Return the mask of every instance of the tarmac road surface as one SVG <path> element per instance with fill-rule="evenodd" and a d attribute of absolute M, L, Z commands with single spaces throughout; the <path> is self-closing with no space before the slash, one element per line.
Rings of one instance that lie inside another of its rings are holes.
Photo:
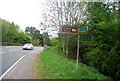
<path fill-rule="evenodd" d="M 34 50 L 22 50 L 22 46 L 2 46 L 2 52 L 0 52 L 1 55 L 2 53 L 2 74 L 3 74 L 17 61 L 22 57 L 25 57 L 19 61 L 3 78 L 4 79 L 32 79 L 32 65 L 37 55 L 38 54 L 43 51 L 43 47 L 34 47 Z"/>

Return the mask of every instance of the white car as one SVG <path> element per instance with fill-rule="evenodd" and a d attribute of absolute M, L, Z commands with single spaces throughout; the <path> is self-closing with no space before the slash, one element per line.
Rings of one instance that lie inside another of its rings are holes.
<path fill-rule="evenodd" d="M 33 50 L 34 47 L 33 46 L 31 43 L 26 43 L 28 44 L 24 44 L 23 49 L 23 50 L 27 49 L 28 50 Z"/>

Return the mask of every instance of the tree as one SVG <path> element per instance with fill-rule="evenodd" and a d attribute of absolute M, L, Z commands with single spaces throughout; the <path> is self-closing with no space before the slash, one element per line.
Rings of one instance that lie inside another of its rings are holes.
<path fill-rule="evenodd" d="M 119 45 L 120 45 L 118 37 L 120 33 L 118 32 L 119 30 L 118 26 L 120 25 L 118 22 L 118 12 L 119 8 L 118 6 L 118 2 L 105 2 L 107 3 L 101 2 L 96 2 L 92 3 L 88 3 L 87 6 L 86 12 L 88 16 L 89 25 L 90 25 L 93 30 L 95 27 L 95 31 L 91 31 L 94 37 L 93 41 L 91 41 L 89 42 L 90 46 L 88 47 L 87 48 L 88 52 L 83 55 L 83 59 L 87 61 L 89 65 L 96 67 L 101 72 L 112 77 L 114 79 L 119 79 L 120 76 L 119 75 L 120 71 L 119 70 L 120 66 L 118 62 L 118 60 L 120 60 L 119 53 L 118 49 L 120 49 Z"/>
<path fill-rule="evenodd" d="M 45 21 L 41 23 L 42 27 L 44 27 L 44 29 L 45 29 L 49 28 L 47 27 L 56 28 L 56 30 L 59 30 L 61 26 L 76 26 L 74 25 L 78 26 L 77 24 L 82 22 L 84 19 L 85 18 L 83 14 L 82 13 L 82 9 L 83 11 L 82 7 L 80 10 L 79 5 L 79 3 L 77 2 L 61 2 L 53 1 L 46 4 L 50 7 L 46 9 L 47 13 L 45 11 L 43 14 L 44 20 Z M 70 36 L 73 36 L 71 35 L 60 34 L 59 36 L 61 37 L 62 46 L 63 50 L 63 53 L 64 51 L 67 57 L 69 53 L 69 49 L 70 50 L 68 46 L 69 46 L 70 42 L 69 43 L 70 39 Z M 64 39 L 62 38 L 65 37 Z"/>
<path fill-rule="evenodd" d="M 32 42 L 30 36 L 26 34 L 23 33 L 25 32 L 20 32 L 20 34 L 19 32 L 14 40 L 15 43 L 22 43 L 20 44 L 31 43 Z"/>
<path fill-rule="evenodd" d="M 43 34 L 44 40 L 43 38 L 44 42 L 44 45 L 46 45 L 50 46 L 51 44 L 49 36 L 47 32 L 44 32 Z"/>
<path fill-rule="evenodd" d="M 27 35 L 31 36 L 33 44 L 34 45 L 38 45 L 36 46 L 40 45 L 43 46 L 43 36 L 44 35 L 40 34 L 40 31 L 36 29 L 37 28 L 30 26 L 32 27 L 26 27 L 25 32 Z"/>
<path fill-rule="evenodd" d="M 0 19 L 1 24 L 0 28 L 2 29 L 2 42 L 4 43 L 5 42 L 10 44 L 11 45 L 13 44 L 11 43 L 16 43 L 17 46 L 17 43 L 22 44 L 29 42 L 31 42 L 31 38 L 27 35 L 22 32 L 19 32 L 19 26 L 15 24 L 13 23 L 15 22 L 11 22 L 10 24 L 10 22 L 3 19 Z"/>

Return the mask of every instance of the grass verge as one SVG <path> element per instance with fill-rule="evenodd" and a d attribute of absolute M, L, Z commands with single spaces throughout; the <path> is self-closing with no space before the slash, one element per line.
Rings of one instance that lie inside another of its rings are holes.
<path fill-rule="evenodd" d="M 89 66 L 84 65 L 86 64 L 79 63 L 79 68 L 80 69 L 76 70 L 76 65 L 75 61 L 68 59 L 60 55 L 55 52 L 55 47 L 52 47 L 51 49 L 43 51 L 39 57 L 38 62 L 37 60 L 36 66 L 38 73 L 38 75 L 42 77 L 44 79 L 108 79 L 110 78 L 101 74 L 96 70 L 93 68 Z"/>

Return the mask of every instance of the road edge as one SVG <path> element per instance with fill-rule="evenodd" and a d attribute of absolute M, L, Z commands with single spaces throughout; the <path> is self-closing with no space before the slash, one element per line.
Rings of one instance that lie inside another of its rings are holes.
<path fill-rule="evenodd" d="M 6 74 L 14 67 L 27 55 L 25 55 L 23 56 L 12 65 L 5 73 L 0 76 L 0 81 L 1 81 Z"/>
<path fill-rule="evenodd" d="M 39 75 L 38 74 L 36 67 L 37 61 L 39 60 L 40 54 L 39 52 L 36 56 L 34 61 L 32 65 L 32 78 L 35 79 L 41 79 Z"/>

